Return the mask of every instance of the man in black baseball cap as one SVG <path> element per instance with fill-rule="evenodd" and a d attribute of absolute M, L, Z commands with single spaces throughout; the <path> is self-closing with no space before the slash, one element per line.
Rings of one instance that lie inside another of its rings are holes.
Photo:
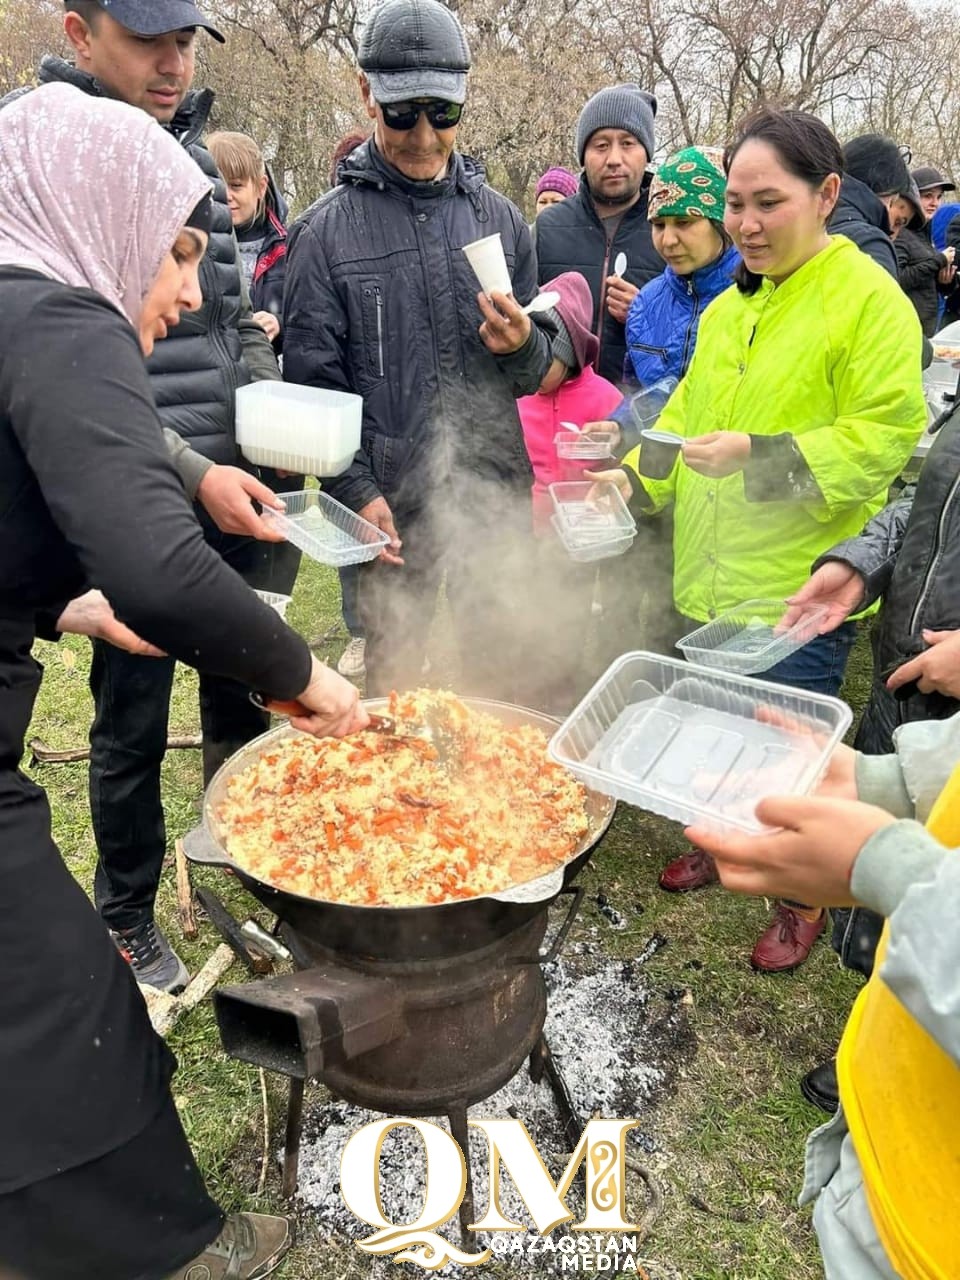
<path fill-rule="evenodd" d="M 126 28 L 142 36 L 160 35 L 173 30 L 181 30 L 193 27 L 203 27 L 219 42 L 224 43 L 223 35 L 207 21 L 200 12 L 194 0 L 92 0 L 93 4 L 107 12 Z M 68 3 L 67 9 L 78 7 Z"/>

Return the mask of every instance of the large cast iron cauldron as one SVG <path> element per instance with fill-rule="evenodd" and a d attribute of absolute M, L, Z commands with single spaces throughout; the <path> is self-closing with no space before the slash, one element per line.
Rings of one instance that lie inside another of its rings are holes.
<path fill-rule="evenodd" d="M 282 891 L 255 877 L 235 864 L 223 847 L 216 815 L 225 797 L 230 778 L 295 731 L 288 724 L 260 736 L 231 757 L 213 777 L 204 795 L 202 824 L 183 839 L 186 855 L 192 862 L 231 868 L 247 889 L 274 914 L 301 935 L 329 949 L 367 957 L 400 960 L 450 956 L 482 947 L 513 931 L 540 912 L 576 876 L 607 829 L 615 809 L 615 801 L 596 792 L 587 792 L 588 832 L 562 868 L 516 889 L 464 901 L 426 906 L 395 907 L 347 905 Z M 496 717 L 509 727 L 532 725 L 551 735 L 559 721 L 529 709 L 495 701 L 464 698 L 465 705 Z M 386 699 L 370 699 L 363 704 L 370 712 L 384 712 Z"/>

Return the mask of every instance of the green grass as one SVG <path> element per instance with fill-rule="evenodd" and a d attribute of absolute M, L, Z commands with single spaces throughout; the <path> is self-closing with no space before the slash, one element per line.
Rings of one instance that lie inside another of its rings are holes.
<path fill-rule="evenodd" d="M 718 888 L 680 897 L 659 892 L 655 880 L 665 861 L 685 847 L 678 827 L 621 805 L 608 835 L 582 877 L 588 893 L 580 934 L 595 923 L 602 946 L 613 955 L 636 956 L 655 933 L 667 941 L 644 966 L 654 1016 L 681 1007 L 684 1034 L 678 1038 L 673 1084 L 643 1121 L 659 1145 L 649 1161 L 665 1187 L 664 1211 L 642 1249 L 654 1280 L 812 1280 L 823 1273 L 808 1216 L 795 1208 L 805 1135 L 821 1118 L 797 1092 L 798 1076 L 833 1052 L 858 984 L 822 942 L 802 970 L 787 976 L 756 975 L 746 959 L 767 915 L 764 903 L 730 896 Z M 181 1115 L 211 1189 L 226 1208 L 280 1208 L 278 1171 L 272 1161 L 265 1191 L 257 1198 L 263 1123 L 258 1073 L 222 1055 L 209 1002 L 181 1020 L 170 1040 L 181 1066 L 173 1084 Z M 37 655 L 47 668 L 31 732 L 57 748 L 85 742 L 93 707 L 86 686 L 89 646 L 72 637 L 56 647 L 38 643 Z M 71 870 L 89 891 L 95 855 L 87 808 L 86 764 L 33 767 L 30 772 L 48 789 L 56 836 Z M 322 657 L 334 660 L 344 645 L 336 575 L 305 562 L 289 617 Z M 350 1245 L 333 1245 L 304 1217 L 298 1245 L 279 1274 L 285 1280 L 369 1276 L 371 1264 Z M 169 840 L 196 824 L 201 786 L 199 752 L 172 751 L 164 765 L 163 782 Z M 220 940 L 206 922 L 195 942 L 179 939 L 172 874 L 164 874 L 157 916 L 195 972 Z M 197 732 L 196 677 L 190 670 L 177 671 L 170 731 Z M 256 908 L 233 879 L 211 869 L 195 871 L 195 882 L 209 884 L 242 919 Z M 869 650 L 863 635 L 850 662 L 847 696 L 861 706 L 869 686 Z M 433 679 L 451 678 L 442 616 L 432 639 Z M 595 907 L 600 889 L 630 922 L 622 933 L 608 928 Z M 282 1081 L 269 1081 L 271 1132 L 280 1132 L 286 1095 Z M 226 980 L 243 980 L 235 966 Z"/>

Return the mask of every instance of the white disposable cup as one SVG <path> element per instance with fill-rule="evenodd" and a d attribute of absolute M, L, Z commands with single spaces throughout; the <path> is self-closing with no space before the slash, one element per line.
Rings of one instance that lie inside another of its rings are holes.
<path fill-rule="evenodd" d="M 479 282 L 484 293 L 489 294 L 496 291 L 508 294 L 512 293 L 512 284 L 504 252 L 500 232 L 463 246 L 463 250 Z"/>

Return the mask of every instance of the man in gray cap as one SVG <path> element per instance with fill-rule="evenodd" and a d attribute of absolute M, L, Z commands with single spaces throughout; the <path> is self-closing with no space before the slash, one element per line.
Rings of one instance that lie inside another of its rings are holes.
<path fill-rule="evenodd" d="M 528 577 L 531 472 L 514 398 L 535 390 L 551 360 L 549 337 L 519 307 L 536 293 L 536 265 L 530 233 L 519 209 L 487 185 L 482 168 L 455 148 L 466 96 L 470 53 L 462 27 L 453 13 L 437 0 L 389 0 L 374 11 L 363 32 L 358 55 L 361 94 L 375 133 L 339 166 L 340 183 L 302 216 L 289 233 L 285 290 L 285 375 L 289 381 L 359 393 L 364 399 L 361 447 L 347 473 L 324 484 L 330 493 L 390 536 L 381 558 L 360 571 L 359 608 L 366 635 L 367 694 L 376 695 L 418 684 L 440 582 L 444 580 L 460 655 L 462 692 L 522 700 L 524 684 L 517 659 L 517 631 L 531 611 Z M 496 234 L 501 239 L 513 285 L 511 294 L 482 295 L 462 246 Z"/>
<path fill-rule="evenodd" d="M 614 383 L 622 382 L 626 349 L 624 326 L 629 308 L 640 287 L 662 272 L 664 263 L 654 249 L 647 214 L 647 194 L 651 177 L 647 170 L 655 148 L 656 98 L 633 83 L 604 88 L 587 101 L 578 118 L 575 139 L 577 155 L 583 170 L 578 194 L 543 212 L 535 225 L 540 282 L 572 270 L 581 273 L 589 282 L 594 303 L 593 330 L 601 341 L 596 371 Z"/>

